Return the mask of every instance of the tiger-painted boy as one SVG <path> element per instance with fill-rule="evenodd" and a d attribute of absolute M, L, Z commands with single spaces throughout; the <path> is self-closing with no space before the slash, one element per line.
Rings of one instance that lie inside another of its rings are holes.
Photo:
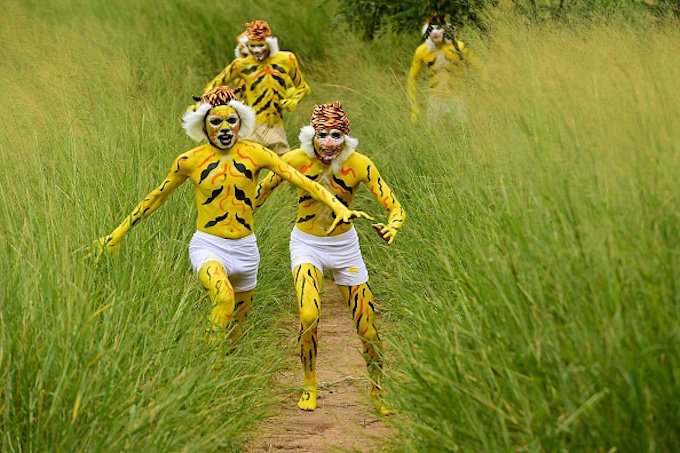
<path fill-rule="evenodd" d="M 350 210 L 319 184 L 306 178 L 272 152 L 258 144 L 238 138 L 242 134 L 247 135 L 255 123 L 255 112 L 248 106 L 235 100 L 233 91 L 226 87 L 220 87 L 205 93 L 196 111 L 187 111 L 183 117 L 183 127 L 188 136 L 198 142 L 207 138 L 208 142 L 178 156 L 171 165 L 170 172 L 158 187 L 147 195 L 124 221 L 108 235 L 95 241 L 96 247 L 115 253 L 124 235 L 135 225 L 150 215 L 166 201 L 174 190 L 189 179 L 194 183 L 196 208 L 198 212 L 196 231 L 191 240 L 189 250 L 191 264 L 213 305 L 206 334 L 213 338 L 224 338 L 231 330 L 238 339 L 242 323 L 252 302 L 256 285 L 259 256 L 254 230 L 253 217 L 256 190 L 259 172 L 264 168 L 310 193 L 312 197 L 327 206 L 337 215 L 333 228 L 343 221 L 358 217 L 370 218 L 364 213 Z"/>
<path fill-rule="evenodd" d="M 422 28 L 424 42 L 415 51 L 408 75 L 407 88 L 411 109 L 411 121 L 415 123 L 420 115 L 420 109 L 417 89 L 419 76 L 424 65 L 429 75 L 429 88 L 426 100 L 428 116 L 430 120 L 446 115 L 453 115 L 462 121 L 467 119 L 465 104 L 456 91 L 464 79 L 468 67 L 476 68 L 480 67 L 472 54 L 462 41 L 455 38 L 452 25 L 448 16 L 433 14 Z"/>
<path fill-rule="evenodd" d="M 368 273 L 361 254 L 357 234 L 351 222 L 342 222 L 336 228 L 332 226 L 334 214 L 312 198 L 304 189 L 299 189 L 297 219 L 290 240 L 291 265 L 297 297 L 301 325 L 299 333 L 300 356 L 304 372 L 304 388 L 298 406 L 303 410 L 315 410 L 317 403 L 317 388 L 316 361 L 318 341 L 317 332 L 321 301 L 319 293 L 324 269 L 333 270 L 335 282 L 348 306 L 363 346 L 363 352 L 372 386 L 371 394 L 379 411 L 386 415 L 390 413 L 383 401 L 381 385 L 382 369 L 382 345 L 374 320 L 374 298 L 368 283 Z M 351 206 L 359 186 L 362 182 L 389 213 L 388 224 L 378 223 L 373 225 L 378 234 L 389 244 L 393 242 L 405 219 L 405 213 L 396 197 L 381 176 L 374 163 L 366 156 L 355 151 L 359 141 L 348 135 L 350 131 L 349 122 L 341 103 L 316 105 L 309 125 L 302 128 L 299 136 L 302 147 L 287 154 L 282 158 L 307 177 L 324 185 L 347 207 Z M 270 174 L 258 185 L 256 207 L 261 206 L 270 194 L 283 181 L 279 175 Z"/>
<path fill-rule="evenodd" d="M 246 24 L 246 30 L 248 55 L 234 60 L 203 89 L 206 92 L 218 86 L 229 85 L 243 86 L 242 100 L 256 110 L 256 125 L 249 139 L 269 148 L 280 155 L 290 151 L 283 123 L 283 110 L 294 111 L 302 98 L 311 92 L 310 88 L 303 78 L 297 59 L 293 53 L 279 50 L 277 38 L 273 36 L 269 24 L 265 21 L 257 20 Z"/>

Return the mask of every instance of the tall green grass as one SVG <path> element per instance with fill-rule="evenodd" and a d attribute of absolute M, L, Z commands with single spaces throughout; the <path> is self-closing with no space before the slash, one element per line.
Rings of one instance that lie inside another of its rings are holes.
<path fill-rule="evenodd" d="M 677 25 L 612 22 L 582 26 L 531 26 L 499 20 L 486 37 L 466 36 L 485 67 L 462 88 L 471 115 L 468 124 L 446 121 L 410 126 L 404 89 L 406 68 L 418 39 L 387 36 L 369 46 L 330 26 L 333 5 L 313 2 L 251 2 L 231 5 L 224 11 L 194 1 L 109 3 L 59 0 L 54 2 L 6 2 L 0 21 L 0 91 L 5 102 L 0 112 L 0 249 L 3 254 L 0 287 L 0 447 L 3 451 L 46 450 L 193 450 L 238 449 L 271 407 L 271 377 L 284 366 L 293 366 L 280 346 L 280 320 L 294 315 L 288 279 L 287 238 L 292 217 L 290 193 L 282 192 L 257 215 L 257 231 L 262 260 L 258 293 L 246 336 L 229 357 L 199 339 L 209 305 L 188 266 L 186 249 L 195 222 L 191 189 L 182 187 L 163 208 L 129 234 L 118 257 L 96 261 L 82 260 L 87 243 L 113 228 L 165 174 L 174 156 L 193 146 L 178 125 L 188 99 L 228 62 L 241 23 L 260 17 L 269 19 L 284 48 L 294 49 L 314 91 L 287 120 L 292 144 L 313 103 L 343 99 L 362 152 L 373 158 L 410 215 L 395 245 L 385 247 L 364 223 L 358 225 L 375 292 L 380 299 L 390 372 L 388 387 L 401 415 L 393 419 L 407 450 L 610 450 L 678 450 L 678 256 L 680 133 L 680 66 L 676 59 Z M 385 215 L 365 190 L 356 203 L 378 217 Z"/>
<path fill-rule="evenodd" d="M 403 73 L 392 73 L 382 64 L 371 64 L 373 52 L 399 53 L 399 42 L 391 42 L 392 49 L 356 49 L 337 70 L 338 84 L 357 89 L 344 93 L 363 150 L 375 158 L 386 180 L 394 186 L 410 217 L 394 248 L 371 244 L 364 252 L 374 271 L 373 287 L 382 301 L 393 364 L 391 390 L 403 418 L 395 420 L 408 450 L 565 450 L 672 451 L 680 448 L 679 327 L 680 190 L 676 180 L 680 169 L 680 62 L 673 56 L 678 26 L 616 21 L 587 26 L 528 26 L 500 20 L 486 39 L 471 37 L 470 44 L 485 65 L 481 75 L 468 81 L 461 91 L 471 113 L 466 125 L 443 119 L 417 128 L 409 127 L 403 92 Z M 363 243 L 376 243 L 368 231 Z"/>
<path fill-rule="evenodd" d="M 273 400 L 270 379 L 284 364 L 285 351 L 275 348 L 280 302 L 288 300 L 288 270 L 284 254 L 288 225 L 285 212 L 259 215 L 258 231 L 263 270 L 247 335 L 230 356 L 200 338 L 210 306 L 188 265 L 187 246 L 195 224 L 192 190 L 186 185 L 158 212 L 126 237 L 121 256 L 95 261 L 83 259 L 92 240 L 111 230 L 165 176 L 174 157 L 195 145 L 181 132 L 180 115 L 195 93 L 232 58 L 234 40 L 243 22 L 262 16 L 266 4 L 232 5 L 230 16 L 196 3 L 55 1 L 51 2 L 5 2 L 0 20 L 0 91 L 4 95 L 0 118 L 0 200 L 2 270 L 0 282 L 0 451 L 146 450 L 198 450 L 237 449 L 269 411 Z M 299 45 L 312 55 L 322 50 L 300 34 Z M 324 18 L 323 11 L 308 7 L 308 15 Z M 291 15 L 277 14 L 273 26 Z"/>

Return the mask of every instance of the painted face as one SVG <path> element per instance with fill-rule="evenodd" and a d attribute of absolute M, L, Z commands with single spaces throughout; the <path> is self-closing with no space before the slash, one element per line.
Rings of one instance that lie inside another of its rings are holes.
<path fill-rule="evenodd" d="M 241 125 L 240 117 L 234 107 L 223 105 L 212 108 L 205 119 L 205 127 L 210 143 L 217 148 L 225 150 L 229 149 L 236 143 Z"/>
<path fill-rule="evenodd" d="M 315 154 L 318 159 L 323 163 L 327 165 L 344 150 L 345 136 L 343 132 L 337 129 L 322 129 L 316 131 L 313 141 Z"/>
<path fill-rule="evenodd" d="M 250 40 L 247 44 L 248 49 L 250 53 L 256 60 L 261 61 L 267 58 L 269 54 L 269 48 L 268 44 L 264 41 L 256 41 Z"/>
<path fill-rule="evenodd" d="M 444 29 L 438 26 L 433 26 L 430 32 L 429 36 L 432 41 L 436 44 L 439 44 L 443 42 L 444 36 Z"/>

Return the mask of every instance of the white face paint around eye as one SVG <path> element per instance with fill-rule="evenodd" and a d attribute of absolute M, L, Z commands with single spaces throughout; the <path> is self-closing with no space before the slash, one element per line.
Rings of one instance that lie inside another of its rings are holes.
<path fill-rule="evenodd" d="M 325 164 L 328 164 L 343 151 L 345 142 L 345 136 L 343 132 L 337 129 L 322 129 L 316 131 L 314 138 L 314 148 L 316 157 Z"/>

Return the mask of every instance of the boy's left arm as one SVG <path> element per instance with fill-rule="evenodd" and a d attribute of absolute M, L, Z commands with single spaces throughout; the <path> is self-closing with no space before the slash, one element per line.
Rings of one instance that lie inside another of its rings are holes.
<path fill-rule="evenodd" d="M 274 172 L 270 172 L 258 185 L 256 190 L 255 205 L 256 210 L 260 208 L 273 192 L 284 180 L 282 176 Z M 281 156 L 282 161 L 294 166 L 293 159 L 294 154 L 291 151 Z"/>
<path fill-rule="evenodd" d="M 367 162 L 363 181 L 374 196 L 389 213 L 387 224 L 381 223 L 377 223 L 372 225 L 380 237 L 389 244 L 393 242 L 398 232 L 402 226 L 406 218 L 405 212 L 393 192 L 387 184 L 382 178 L 374 163 L 370 159 L 366 158 Z"/>

